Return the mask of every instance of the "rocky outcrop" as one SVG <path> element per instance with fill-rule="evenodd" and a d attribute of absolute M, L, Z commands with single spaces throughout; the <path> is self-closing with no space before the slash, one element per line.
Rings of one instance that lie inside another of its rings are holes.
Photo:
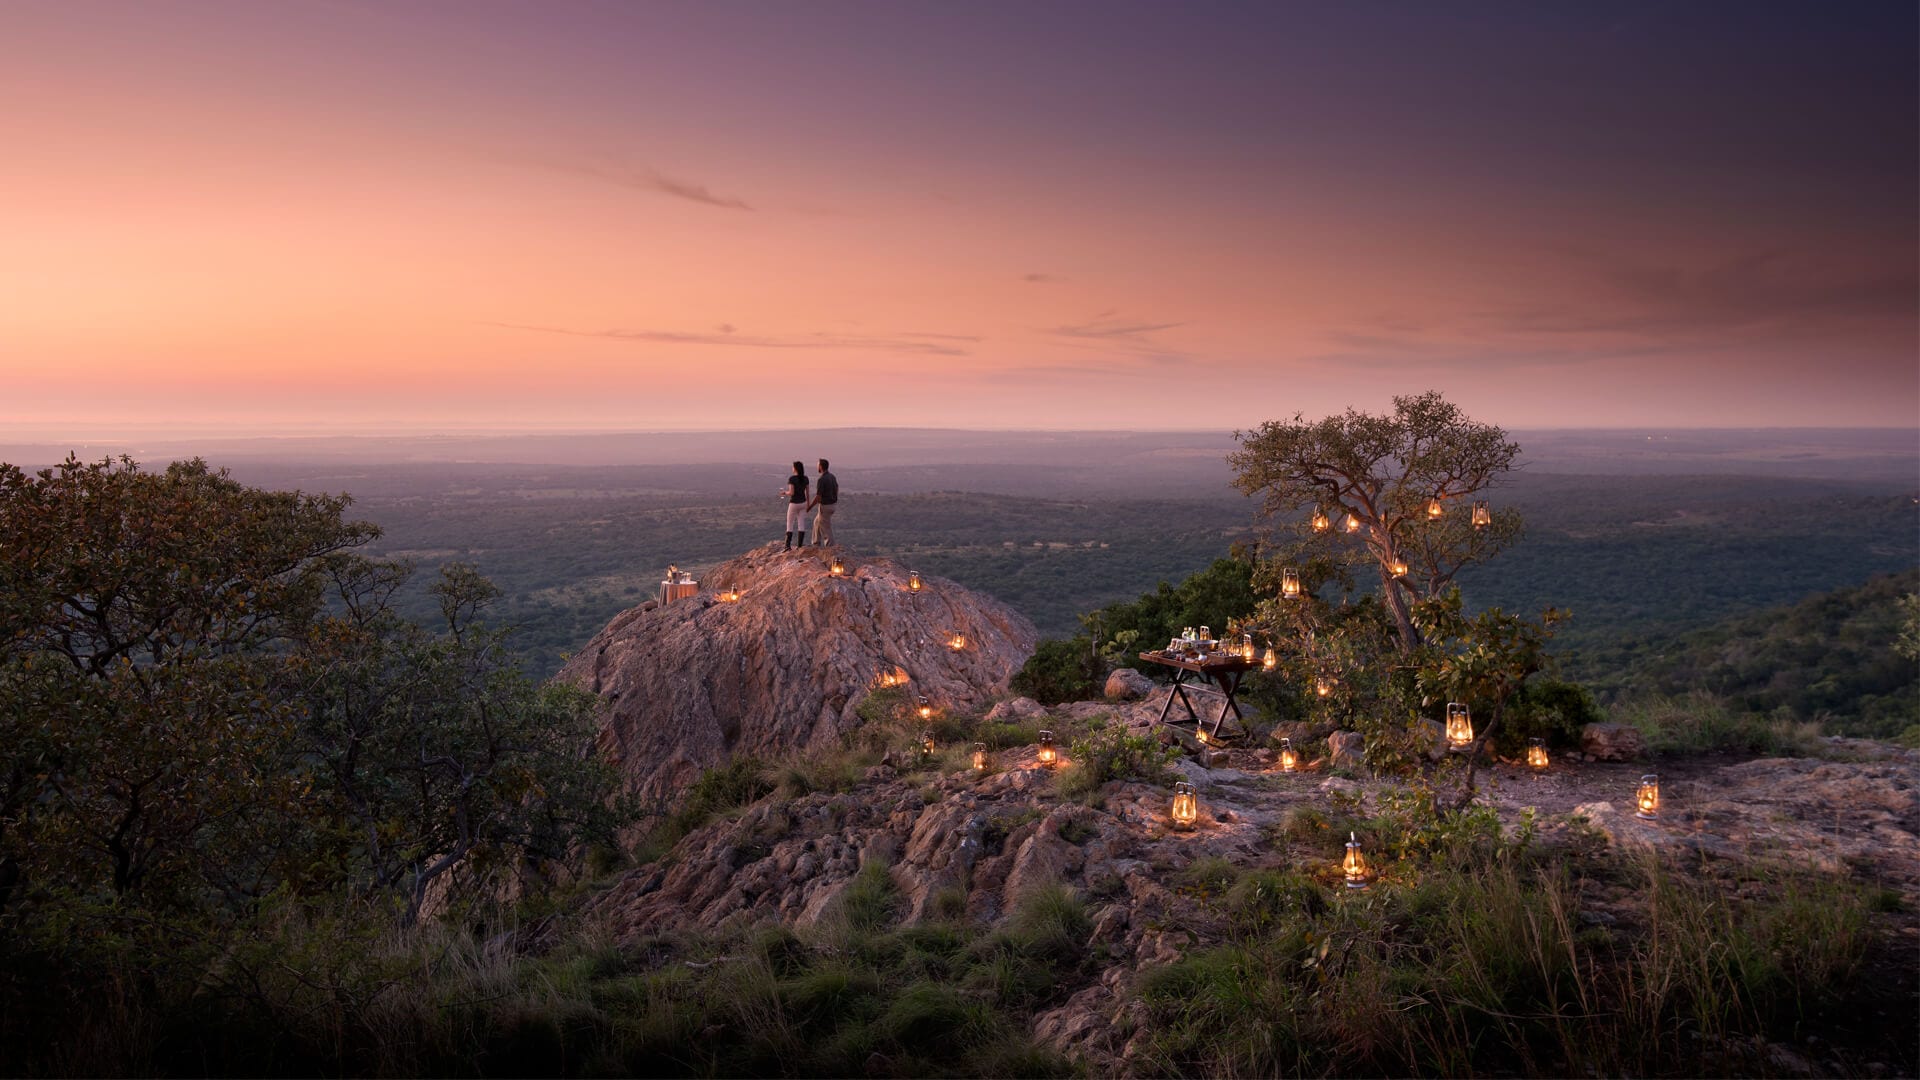
<path fill-rule="evenodd" d="M 1155 685 L 1152 679 L 1140 672 L 1130 668 L 1121 667 L 1110 674 L 1105 684 L 1104 695 L 1110 701 L 1130 700 L 1142 697 L 1153 691 Z"/>
<path fill-rule="evenodd" d="M 1030 654 L 1038 638 L 1033 625 L 1010 607 L 944 579 L 922 575 L 922 589 L 909 590 L 907 570 L 887 559 L 846 556 L 846 576 L 830 576 L 827 556 L 818 549 L 787 553 L 769 544 L 707 571 L 698 594 L 661 606 L 649 602 L 616 617 L 561 670 L 558 679 L 591 690 L 609 702 L 599 746 L 622 770 L 632 791 L 656 802 L 683 787 L 702 771 L 740 754 L 772 755 L 835 745 L 858 723 L 857 706 L 874 692 L 903 679 L 906 692 L 948 710 L 972 709 L 992 699 Z"/>
<path fill-rule="evenodd" d="M 1631 761 L 1643 757 L 1646 752 L 1645 740 L 1639 730 L 1629 725 L 1617 723 L 1591 723 L 1584 726 L 1581 733 L 1582 751 L 1598 761 Z"/>

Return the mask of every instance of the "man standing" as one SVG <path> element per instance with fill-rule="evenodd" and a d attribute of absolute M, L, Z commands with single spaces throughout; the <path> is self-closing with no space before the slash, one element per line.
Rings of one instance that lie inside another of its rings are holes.
<path fill-rule="evenodd" d="M 809 508 L 818 507 L 814 523 L 815 543 L 821 546 L 832 546 L 831 520 L 836 508 L 838 495 L 837 480 L 829 470 L 829 461 L 822 457 L 818 462 L 818 476 L 813 497 L 808 504 Z"/>

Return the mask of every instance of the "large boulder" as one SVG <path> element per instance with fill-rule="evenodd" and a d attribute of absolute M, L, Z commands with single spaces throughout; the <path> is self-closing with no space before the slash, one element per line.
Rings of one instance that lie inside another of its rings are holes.
<path fill-rule="evenodd" d="M 1345 767 L 1358 768 L 1364 766 L 1364 735 L 1355 731 L 1334 731 L 1328 737 L 1329 757 L 1331 766 L 1335 768 Z"/>
<path fill-rule="evenodd" d="M 708 769 L 740 754 L 771 755 L 834 745 L 859 723 L 858 706 L 872 694 L 904 679 L 905 692 L 950 710 L 977 708 L 997 695 L 1034 649 L 1038 634 L 1030 622 L 1007 605 L 941 578 L 923 576 L 919 592 L 908 590 L 908 571 L 887 559 L 848 557 L 846 576 L 831 577 L 826 556 L 816 549 L 788 553 L 771 544 L 708 570 L 697 595 L 659 606 L 643 605 L 617 616 L 562 669 L 557 679 L 588 689 L 609 702 L 600 736 L 600 749 L 620 767 L 631 791 L 658 804 Z"/>
<path fill-rule="evenodd" d="M 1631 761 L 1644 756 L 1646 749 L 1645 741 L 1638 729 L 1629 725 L 1614 723 L 1592 723 L 1584 726 L 1581 735 L 1582 748 L 1585 753 L 1600 761 Z"/>
<path fill-rule="evenodd" d="M 1123 667 L 1115 670 L 1109 675 L 1104 688 L 1104 696 L 1111 701 L 1119 701 L 1130 700 L 1143 697 L 1155 688 L 1152 679 L 1135 669 Z"/>

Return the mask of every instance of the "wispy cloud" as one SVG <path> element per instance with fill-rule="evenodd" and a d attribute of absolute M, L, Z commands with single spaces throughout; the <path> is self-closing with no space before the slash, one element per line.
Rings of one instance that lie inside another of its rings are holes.
<path fill-rule="evenodd" d="M 741 198 L 716 192 L 706 184 L 671 175 L 649 165 L 637 165 L 602 159 L 525 158 L 524 162 L 556 171 L 598 180 L 640 192 L 669 196 L 721 209 L 750 211 L 755 208 Z"/>
<path fill-rule="evenodd" d="M 1063 282 L 1068 280 L 1061 276 L 1045 273 L 1034 272 L 1023 275 L 1021 280 L 1028 283 L 1042 284 Z"/>
<path fill-rule="evenodd" d="M 722 324 L 713 332 L 632 329 L 583 330 L 528 324 L 489 322 L 493 327 L 605 340 L 659 344 L 767 349 L 806 349 L 883 350 L 924 355 L 953 356 L 971 355 L 968 350 L 947 343 L 944 336 L 921 334 L 875 335 L 855 335 L 820 332 L 802 335 L 782 336 L 743 334 L 730 324 Z M 950 340 L 959 341 L 977 340 L 955 335 Z"/>
<path fill-rule="evenodd" d="M 1136 340 L 1148 334 L 1188 325 L 1184 322 L 1149 322 L 1117 318 L 1117 312 L 1109 310 L 1096 315 L 1085 322 L 1051 327 L 1046 331 L 1052 334 L 1079 339 L 1106 340 Z"/>

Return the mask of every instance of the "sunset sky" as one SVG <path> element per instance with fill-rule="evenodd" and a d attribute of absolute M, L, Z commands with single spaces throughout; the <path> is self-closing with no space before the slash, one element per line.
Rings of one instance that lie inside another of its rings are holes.
<path fill-rule="evenodd" d="M 224 432 L 880 426 L 1228 429 L 1439 388 L 1481 418 L 1510 426 L 1914 425 L 1920 415 L 1916 19 L 1913 3 L 1786 4 L 456 3 L 0 3 L 0 427 L 63 438 L 160 427 Z"/>

